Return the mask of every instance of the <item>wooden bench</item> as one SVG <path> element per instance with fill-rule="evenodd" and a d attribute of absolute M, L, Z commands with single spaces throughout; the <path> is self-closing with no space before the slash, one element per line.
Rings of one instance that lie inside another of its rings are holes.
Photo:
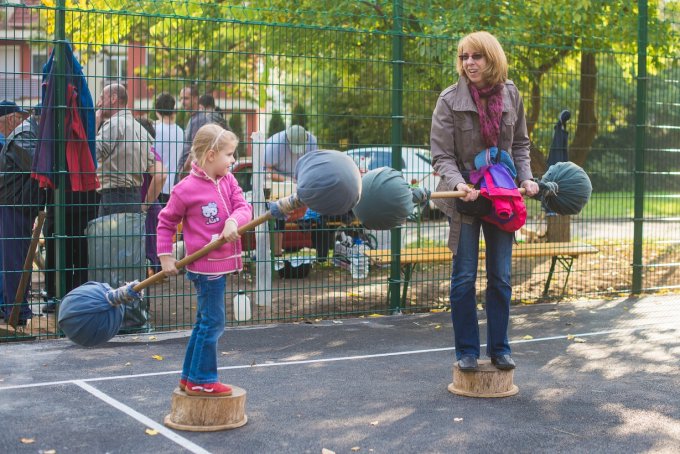
<path fill-rule="evenodd" d="M 554 243 L 521 243 L 513 246 L 513 258 L 544 257 L 551 257 L 551 265 L 544 288 L 542 296 L 547 296 L 557 262 L 559 263 L 567 273 L 562 290 L 562 296 L 565 292 L 570 273 L 572 269 L 573 261 L 581 255 L 594 254 L 598 252 L 596 248 L 588 244 L 572 242 L 556 242 Z M 406 295 L 412 274 L 417 264 L 437 262 L 452 262 L 452 252 L 445 246 L 432 246 L 434 247 L 412 248 L 402 250 L 400 256 L 400 263 L 403 276 L 404 287 L 402 293 L 401 303 L 403 308 L 406 301 Z M 392 260 L 391 250 L 384 249 L 382 250 L 370 250 L 366 251 L 367 256 L 378 265 L 389 265 Z M 480 247 L 479 260 L 485 259 L 485 250 Z"/>

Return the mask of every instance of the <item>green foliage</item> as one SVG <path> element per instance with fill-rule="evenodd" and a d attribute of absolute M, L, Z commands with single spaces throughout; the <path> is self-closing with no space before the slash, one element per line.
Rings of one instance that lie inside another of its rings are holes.
<path fill-rule="evenodd" d="M 304 110 L 304 121 L 294 113 L 293 122 L 301 121 L 325 143 L 374 144 L 390 143 L 392 98 L 393 1 L 370 1 L 268 0 L 266 4 L 259 2 L 193 0 L 189 2 L 167 2 L 128 0 L 67 0 L 67 34 L 83 61 L 100 52 L 116 50 L 127 53 L 130 43 L 141 43 L 149 50 L 149 64 L 141 66 L 138 76 L 148 78 L 148 88 L 175 93 L 188 82 L 199 82 L 201 92 L 216 91 L 230 97 L 256 101 L 263 108 L 265 88 L 275 86 L 285 100 L 295 100 Z M 428 145 L 430 116 L 439 92 L 457 80 L 455 65 L 457 40 L 464 34 L 481 29 L 492 31 L 501 41 L 509 57 L 510 75 L 523 93 L 530 123 L 535 126 L 532 138 L 546 154 L 556 115 L 565 107 L 571 110 L 574 125 L 579 117 L 579 61 L 583 50 L 598 55 L 597 116 L 601 135 L 611 134 L 630 113 L 634 82 L 638 27 L 637 3 L 626 0 L 516 0 L 505 2 L 454 0 L 430 0 L 426 2 L 404 1 L 401 18 L 404 59 L 403 139 L 405 144 Z M 648 0 L 649 74 L 656 75 L 669 65 L 668 57 L 676 55 L 679 41 L 671 19 L 678 17 L 678 1 Z M 54 30 L 54 0 L 43 0 L 42 12 L 49 33 Z"/>
<path fill-rule="evenodd" d="M 283 117 L 281 113 L 276 109 L 272 114 L 268 127 L 267 132 L 267 137 L 271 137 L 273 135 L 286 129 L 286 125 Z"/>

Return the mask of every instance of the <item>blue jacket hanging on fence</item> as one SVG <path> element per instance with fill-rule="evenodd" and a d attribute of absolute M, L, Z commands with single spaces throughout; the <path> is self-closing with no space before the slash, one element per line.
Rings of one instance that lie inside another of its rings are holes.
<path fill-rule="evenodd" d="M 74 56 L 70 45 L 66 44 L 66 111 L 65 120 L 66 162 L 69 173 L 65 189 L 73 191 L 90 191 L 96 189 L 99 185 L 96 174 L 95 119 L 94 104 L 80 64 Z M 55 48 L 43 68 L 42 99 L 42 114 L 40 124 L 39 141 L 32 167 L 32 176 L 40 181 L 40 187 L 54 188 L 55 160 L 56 143 L 53 133 L 56 119 L 54 106 L 56 102 L 55 96 L 56 68 L 54 62 Z"/>

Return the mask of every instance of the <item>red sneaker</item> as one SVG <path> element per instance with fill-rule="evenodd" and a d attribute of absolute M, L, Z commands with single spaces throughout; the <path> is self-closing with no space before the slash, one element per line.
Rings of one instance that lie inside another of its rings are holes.
<path fill-rule="evenodd" d="M 179 386 L 180 390 L 185 391 L 186 386 L 187 382 L 187 380 L 185 379 L 180 379 L 179 384 Z"/>
<path fill-rule="evenodd" d="M 186 394 L 191 396 L 212 397 L 220 397 L 232 395 L 232 388 L 229 386 L 219 382 L 203 384 L 197 384 L 187 381 L 185 389 Z"/>

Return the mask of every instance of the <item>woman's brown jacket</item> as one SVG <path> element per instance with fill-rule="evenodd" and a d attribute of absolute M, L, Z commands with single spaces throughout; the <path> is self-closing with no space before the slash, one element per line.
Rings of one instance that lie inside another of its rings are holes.
<path fill-rule="evenodd" d="M 469 92 L 467 78 L 461 78 L 459 82 L 445 89 L 440 95 L 433 113 L 430 139 L 434 171 L 441 175 L 441 181 L 437 188 L 438 191 L 453 191 L 459 183 L 466 182 L 458 169 L 474 170 L 474 157 L 481 151 L 487 148 L 482 139 L 477 108 Z M 517 180 L 521 182 L 532 178 L 530 167 L 529 142 L 522 98 L 513 82 L 508 80 L 502 92 L 503 100 L 503 110 L 501 124 L 499 148 L 508 152 L 512 156 L 517 172 Z M 451 218 L 448 246 L 454 254 L 457 250 L 461 222 L 471 222 L 472 218 L 462 216 L 456 211 L 454 199 L 435 199 L 435 202 L 444 213 Z"/>

